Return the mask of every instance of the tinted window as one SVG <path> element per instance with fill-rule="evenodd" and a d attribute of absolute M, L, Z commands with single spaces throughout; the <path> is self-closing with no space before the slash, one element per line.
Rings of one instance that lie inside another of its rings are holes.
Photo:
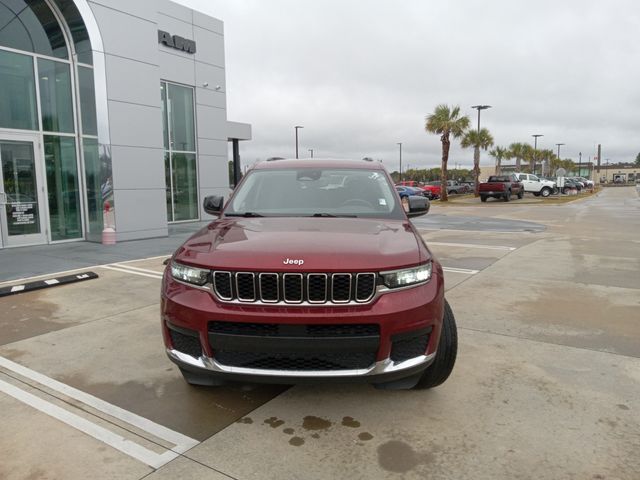
<path fill-rule="evenodd" d="M 10 52 L 0 50 L 0 128 L 6 128 L 32 130 L 38 129 L 38 124 L 36 110 L 36 100 L 33 61 L 31 57 Z"/>
<path fill-rule="evenodd" d="M 44 131 L 55 132 L 74 133 L 71 87 L 71 83 L 69 65 L 65 63 L 40 58 L 38 61 L 38 71 L 41 103 L 42 127 Z"/>
<path fill-rule="evenodd" d="M 68 58 L 68 51 L 62 31 L 54 15 L 44 0 L 0 0 L 0 45 L 20 50 L 61 58 Z"/>

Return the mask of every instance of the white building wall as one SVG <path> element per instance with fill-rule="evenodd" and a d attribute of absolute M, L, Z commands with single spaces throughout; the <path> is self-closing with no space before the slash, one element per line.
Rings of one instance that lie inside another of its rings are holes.
<path fill-rule="evenodd" d="M 107 96 L 111 145 L 116 228 L 118 241 L 167 235 L 166 194 L 160 87 L 161 80 L 192 86 L 195 90 L 199 191 L 199 205 L 207 194 L 225 195 L 229 193 L 224 37 L 223 22 L 167 0 L 89 0 L 89 5 L 94 15 L 103 39 L 106 67 Z M 158 29 L 196 41 L 196 53 L 192 54 L 173 49 L 158 43 Z M 207 218 L 202 210 L 201 218 Z"/>

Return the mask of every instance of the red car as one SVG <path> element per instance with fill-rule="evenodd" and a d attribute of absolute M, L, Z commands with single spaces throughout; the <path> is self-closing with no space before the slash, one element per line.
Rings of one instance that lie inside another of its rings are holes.
<path fill-rule="evenodd" d="M 435 182 L 430 182 L 424 185 L 422 188 L 431 192 L 433 197 L 438 199 L 441 195 L 441 182 L 437 181 L 433 181 Z"/>
<path fill-rule="evenodd" d="M 165 271 L 162 286 L 161 323 L 167 353 L 191 385 L 220 385 L 232 380 L 290 384 L 314 381 L 364 381 L 386 388 L 432 388 L 444 382 L 454 367 L 457 348 L 455 317 L 445 299 L 443 269 L 408 218 L 426 213 L 428 199 L 411 196 L 406 214 L 388 173 L 379 162 L 306 159 L 266 161 L 255 165 L 242 180 L 225 207 L 222 197 L 207 197 L 204 202 L 206 212 L 220 217 L 191 237 L 174 253 Z"/>

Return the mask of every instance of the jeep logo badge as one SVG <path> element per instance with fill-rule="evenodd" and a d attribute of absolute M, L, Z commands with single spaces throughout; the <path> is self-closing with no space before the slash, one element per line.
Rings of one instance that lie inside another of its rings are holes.
<path fill-rule="evenodd" d="M 297 265 L 301 266 L 304 264 L 304 260 L 302 259 L 292 259 L 286 258 L 283 262 L 283 264 L 288 265 Z"/>

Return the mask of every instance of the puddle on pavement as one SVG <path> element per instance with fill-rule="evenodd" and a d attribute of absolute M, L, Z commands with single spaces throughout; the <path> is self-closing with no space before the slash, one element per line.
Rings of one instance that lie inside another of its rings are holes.
<path fill-rule="evenodd" d="M 400 473 L 406 473 L 414 469 L 419 465 L 432 463 L 434 459 L 434 454 L 426 452 L 416 452 L 411 445 L 401 441 L 393 440 L 384 443 L 379 446 L 377 450 L 379 465 L 384 469 L 391 472 Z"/>
<path fill-rule="evenodd" d="M 55 303 L 45 300 L 43 291 L 32 292 L 13 295 L 0 299 L 0 341 L 0 345 L 5 345 L 46 333 L 63 329 L 78 324 L 71 322 L 59 322 L 57 314 L 59 308 Z"/>
<path fill-rule="evenodd" d="M 269 418 L 264 420 L 263 424 L 264 423 L 272 427 L 273 428 L 277 428 L 281 426 L 285 423 L 284 421 L 279 419 L 276 417 L 271 417 Z"/>
<path fill-rule="evenodd" d="M 189 385 L 178 375 L 167 373 L 167 379 L 146 382 L 130 381 L 123 383 L 97 383 L 87 382 L 82 374 L 78 374 L 57 378 L 62 382 L 179 432 L 196 439 L 202 441 L 242 418 L 260 406 L 286 390 L 288 386 L 270 385 L 257 385 L 250 391 L 243 390 L 243 385 L 238 385 L 219 387 L 196 387 Z M 253 423 L 250 419 L 241 423 Z"/>
<path fill-rule="evenodd" d="M 328 429 L 332 426 L 332 422 L 323 418 L 318 417 L 314 416 L 306 416 L 303 420 L 302 428 L 306 430 L 316 431 L 319 430 L 324 430 Z"/>
<path fill-rule="evenodd" d="M 360 426 L 360 422 L 356 420 L 355 421 L 352 417 L 346 416 L 342 419 L 341 425 L 348 427 L 355 428 L 361 427 Z"/>

